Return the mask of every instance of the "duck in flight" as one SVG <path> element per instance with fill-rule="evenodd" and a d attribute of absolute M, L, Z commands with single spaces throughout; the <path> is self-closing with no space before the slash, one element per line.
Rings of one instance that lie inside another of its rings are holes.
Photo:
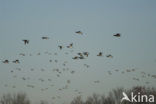
<path fill-rule="evenodd" d="M 19 63 L 20 63 L 18 59 L 11 62 L 18 64 Z"/>
<path fill-rule="evenodd" d="M 116 33 L 116 34 L 112 36 L 119 37 L 122 35 L 120 33 Z"/>
<path fill-rule="evenodd" d="M 59 45 L 58 47 L 59 47 L 61 51 L 63 47 L 64 46 Z"/>
<path fill-rule="evenodd" d="M 66 47 L 68 48 L 72 48 L 73 47 L 73 43 L 69 44 L 70 45 Z"/>
<path fill-rule="evenodd" d="M 25 54 L 23 53 L 21 53 L 18 55 L 25 56 Z"/>
<path fill-rule="evenodd" d="M 42 37 L 43 40 L 48 40 L 50 38 L 48 37 Z"/>
<path fill-rule="evenodd" d="M 114 57 L 110 54 L 109 54 L 107 55 L 106 56 L 106 57 L 111 58 L 112 58 Z"/>
<path fill-rule="evenodd" d="M 75 33 L 82 35 L 83 35 L 83 32 L 81 31 L 76 31 Z"/>
<path fill-rule="evenodd" d="M 4 60 L 3 63 L 8 64 L 9 62 L 9 60 Z"/>
<path fill-rule="evenodd" d="M 29 40 L 23 39 L 25 40 L 21 40 L 25 42 L 24 43 L 25 45 L 29 43 Z"/>
<path fill-rule="evenodd" d="M 79 59 L 85 59 L 84 56 L 80 56 Z"/>
<path fill-rule="evenodd" d="M 96 56 L 102 56 L 102 52 L 98 52 L 100 53 Z"/>
<path fill-rule="evenodd" d="M 78 55 L 82 57 L 84 55 L 81 53 L 77 53 Z"/>
<path fill-rule="evenodd" d="M 84 55 L 88 57 L 89 53 L 87 52 L 83 52 Z"/>
<path fill-rule="evenodd" d="M 77 56 L 76 56 L 71 59 L 75 59 L 73 60 L 80 58 Z"/>

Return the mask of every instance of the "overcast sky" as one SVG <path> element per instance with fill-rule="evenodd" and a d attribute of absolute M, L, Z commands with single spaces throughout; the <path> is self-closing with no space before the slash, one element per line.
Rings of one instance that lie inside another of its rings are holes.
<path fill-rule="evenodd" d="M 80 95 L 85 97 L 95 92 L 101 94 L 117 87 L 123 87 L 128 88 L 137 85 L 143 85 L 156 87 L 156 80 L 151 76 L 156 74 L 156 12 L 156 0 L 78 0 L 4 0 L 0 0 L 0 78 L 0 94 L 7 93 L 26 92 L 32 101 L 35 102 L 41 100 L 46 100 L 56 102 L 57 104 L 71 101 L 73 97 Z M 73 60 L 72 58 L 80 52 L 89 52 L 89 56 L 81 60 Z M 23 39 L 28 39 L 30 44 L 24 45 Z M 17 59 L 21 60 L 19 64 L 12 63 L 12 61 Z M 11 62 L 8 65 L 1 62 L 7 59 Z M 113 37 L 115 33 L 120 33 L 122 37 Z M 49 40 L 42 40 L 41 36 L 48 36 Z M 65 47 L 72 43 L 73 43 L 73 48 L 69 49 Z M 103 56 L 98 58 L 97 54 L 103 51 Z M 107 54 L 111 54 L 114 58 L 106 58 Z M 77 31 L 82 31 L 83 35 L 74 33 Z M 69 88 L 58 91 L 67 85 Z M 59 50 L 58 45 L 62 45 L 63 49 Z M 27 85 L 34 85 L 34 88 L 27 87 Z M 127 72 L 127 68 L 129 70 L 135 69 L 135 71 Z M 20 56 L 19 53 L 25 53 L 25 56 Z M 60 73 L 53 70 L 59 68 Z M 134 78 L 139 78 L 139 81 L 132 79 Z M 84 64 L 85 64 L 89 65 L 88 69 Z M 66 66 L 62 66 L 65 61 Z M 58 73 L 61 77 L 56 77 Z M 71 83 L 66 83 L 68 79 Z M 52 63 L 48 61 L 52 59 Z M 23 77 L 27 79 L 23 81 Z M 44 81 L 40 81 L 41 77 Z M 55 60 L 59 61 L 56 64 Z M 75 73 L 70 73 L 75 70 Z M 41 91 L 42 88 L 46 91 Z M 146 75 L 143 75 L 145 71 Z M 55 97 L 55 99 L 51 98 Z"/>

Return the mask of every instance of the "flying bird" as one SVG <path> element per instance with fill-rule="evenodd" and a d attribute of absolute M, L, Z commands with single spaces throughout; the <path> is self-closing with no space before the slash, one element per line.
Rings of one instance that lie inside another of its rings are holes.
<path fill-rule="evenodd" d="M 105 55 L 107 56 L 105 57 L 112 58 L 114 57 L 110 54 L 109 55 Z"/>
<path fill-rule="evenodd" d="M 23 53 L 21 53 L 18 55 L 25 56 L 25 54 Z"/>
<path fill-rule="evenodd" d="M 73 70 L 69 73 L 74 74 L 76 72 Z"/>
<path fill-rule="evenodd" d="M 87 52 L 83 52 L 84 55 L 88 57 L 89 53 Z"/>
<path fill-rule="evenodd" d="M 96 56 L 102 56 L 102 52 L 98 52 L 100 53 Z"/>
<path fill-rule="evenodd" d="M 48 37 L 42 37 L 43 40 L 48 40 L 50 38 Z"/>
<path fill-rule="evenodd" d="M 117 72 L 120 70 L 116 69 L 114 70 Z"/>
<path fill-rule="evenodd" d="M 58 60 L 54 60 L 56 64 L 58 61 Z"/>
<path fill-rule="evenodd" d="M 48 81 L 53 81 L 50 79 L 48 79 Z"/>
<path fill-rule="evenodd" d="M 78 59 L 80 57 L 76 56 L 71 59 Z"/>
<path fill-rule="evenodd" d="M 82 57 L 84 55 L 81 53 L 77 53 L 78 55 Z"/>
<path fill-rule="evenodd" d="M 4 60 L 3 63 L 8 64 L 9 62 L 9 60 Z"/>
<path fill-rule="evenodd" d="M 24 39 L 26 40 L 21 40 L 25 42 L 24 43 L 25 45 L 29 43 L 29 40 L 28 40 Z"/>
<path fill-rule="evenodd" d="M 37 55 L 41 55 L 40 51 L 38 54 L 37 52 Z"/>
<path fill-rule="evenodd" d="M 19 60 L 15 60 L 11 62 L 18 64 L 19 62 L 20 64 Z"/>
<path fill-rule="evenodd" d="M 137 78 L 133 77 L 133 80 L 139 81 L 139 78 Z"/>
<path fill-rule="evenodd" d="M 81 31 L 76 31 L 75 33 L 82 35 L 83 35 L 83 32 Z"/>
<path fill-rule="evenodd" d="M 137 69 L 132 69 L 132 71 L 135 71 Z"/>
<path fill-rule="evenodd" d="M 112 36 L 119 37 L 122 35 L 120 33 L 116 33 L 116 34 Z"/>
<path fill-rule="evenodd" d="M 27 87 L 34 88 L 36 86 L 32 85 L 27 85 Z"/>
<path fill-rule="evenodd" d="M 66 47 L 68 48 L 72 48 L 73 47 L 73 43 L 69 44 L 70 45 Z"/>
<path fill-rule="evenodd" d="M 24 80 L 26 80 L 26 78 L 24 77 L 21 78 Z"/>
<path fill-rule="evenodd" d="M 63 46 L 59 46 L 61 45 L 57 46 L 61 49 L 59 50 L 62 50 Z"/>
<path fill-rule="evenodd" d="M 85 59 L 84 56 L 80 56 L 79 59 Z"/>
<path fill-rule="evenodd" d="M 131 72 L 131 70 L 129 69 L 125 70 L 128 72 Z"/>

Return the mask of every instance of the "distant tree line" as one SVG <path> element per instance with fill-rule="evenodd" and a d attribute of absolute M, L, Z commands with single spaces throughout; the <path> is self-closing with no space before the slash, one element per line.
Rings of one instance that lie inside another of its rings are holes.
<path fill-rule="evenodd" d="M 149 88 L 142 86 L 137 86 L 127 90 L 122 88 L 118 88 L 114 89 L 113 90 L 109 92 L 107 96 L 103 94 L 104 95 L 95 94 L 95 92 L 92 96 L 88 96 L 86 100 L 84 100 L 83 101 L 82 96 L 78 96 L 73 99 L 70 103 L 71 104 L 156 104 L 156 89 L 154 88 Z M 9 94 L 3 94 L 0 99 L 0 104 L 31 104 L 31 103 L 26 94 L 24 93 L 11 94 L 7 93 Z M 122 97 L 123 99 L 123 92 L 125 92 L 128 97 L 129 99 L 130 97 L 131 102 L 124 100 L 121 102 Z M 132 102 L 131 97 L 132 91 L 134 96 L 137 101 L 137 102 Z M 40 101 L 40 104 L 48 104 L 48 102 L 44 101 Z M 151 94 L 151 102 L 148 101 L 150 97 Z M 139 100 L 140 98 L 140 102 L 138 102 L 138 98 Z M 142 100 L 144 102 L 141 102 L 141 98 Z M 146 95 L 147 96 L 142 96 L 142 95 Z M 153 95 L 154 99 L 152 97 Z"/>
<path fill-rule="evenodd" d="M 103 95 L 93 94 L 93 95 L 88 97 L 85 101 L 83 101 L 81 96 L 79 96 L 73 99 L 70 104 L 156 104 L 156 89 L 154 88 L 148 88 L 140 86 L 135 86 L 137 87 L 134 87 L 130 89 L 126 90 L 122 88 L 118 88 L 111 91 L 110 91 L 108 95 L 106 97 L 103 93 Z M 121 103 L 121 99 L 123 98 L 123 92 L 125 92 L 128 97 L 131 101 L 131 97 L 132 91 L 134 96 L 137 101 L 138 102 L 132 102 L 132 101 L 130 102 L 126 100 L 123 100 Z M 150 98 L 150 94 L 151 96 L 152 94 L 155 99 L 152 100 L 152 102 L 149 102 L 148 99 Z M 143 96 L 143 99 L 141 95 L 145 95 L 145 97 Z M 139 98 L 140 102 L 138 100 Z M 140 101 L 143 100 L 143 102 Z M 147 100 L 147 102 L 145 101 Z M 146 98 L 147 96 L 147 99 Z"/>

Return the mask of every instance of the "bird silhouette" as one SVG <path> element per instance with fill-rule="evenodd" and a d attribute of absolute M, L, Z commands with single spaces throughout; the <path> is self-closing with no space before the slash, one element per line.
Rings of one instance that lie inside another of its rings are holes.
<path fill-rule="evenodd" d="M 96 56 L 102 56 L 102 52 L 98 52 L 100 53 Z"/>
<path fill-rule="evenodd" d="M 48 81 L 53 81 L 50 79 L 48 79 Z"/>
<path fill-rule="evenodd" d="M 17 64 L 21 62 L 17 59 L 17 60 L 12 61 L 12 62 Z"/>
<path fill-rule="evenodd" d="M 24 77 L 21 78 L 24 80 L 26 80 L 26 78 Z"/>
<path fill-rule="evenodd" d="M 66 47 L 68 48 L 72 48 L 73 47 L 73 43 L 69 44 L 70 45 Z"/>
<path fill-rule="evenodd" d="M 125 70 L 128 72 L 131 72 L 131 70 L 129 69 Z"/>
<path fill-rule="evenodd" d="M 36 86 L 32 85 L 27 85 L 27 87 L 34 88 Z"/>
<path fill-rule="evenodd" d="M 29 40 L 23 39 L 25 40 L 21 40 L 25 42 L 24 43 L 25 45 L 29 43 Z"/>
<path fill-rule="evenodd" d="M 9 60 L 4 60 L 3 63 L 8 64 L 9 62 Z"/>
<path fill-rule="evenodd" d="M 75 33 L 82 35 L 83 35 L 83 32 L 81 31 L 76 31 Z"/>
<path fill-rule="evenodd" d="M 80 59 L 85 59 L 84 56 L 79 56 L 81 57 L 77 57 Z"/>
<path fill-rule="evenodd" d="M 25 54 L 23 53 L 21 53 L 18 55 L 25 56 Z"/>
<path fill-rule="evenodd" d="M 116 69 L 114 70 L 117 72 L 120 70 Z"/>
<path fill-rule="evenodd" d="M 50 38 L 48 37 L 42 37 L 43 40 L 48 40 Z"/>
<path fill-rule="evenodd" d="M 105 55 L 107 56 L 105 57 L 112 58 L 114 57 L 110 54 L 109 55 Z"/>
<path fill-rule="evenodd" d="M 152 75 L 150 76 L 156 79 L 156 75 Z"/>
<path fill-rule="evenodd" d="M 54 60 L 56 64 L 58 61 L 58 60 Z"/>
<path fill-rule="evenodd" d="M 84 55 L 88 57 L 89 53 L 90 52 L 83 52 Z"/>
<path fill-rule="evenodd" d="M 137 78 L 133 77 L 133 80 L 139 81 L 139 78 Z"/>
<path fill-rule="evenodd" d="M 62 50 L 63 46 L 59 46 L 61 45 L 57 46 L 61 49 L 59 50 Z"/>
<path fill-rule="evenodd" d="M 40 51 L 38 54 L 37 52 L 37 55 L 41 55 Z"/>
<path fill-rule="evenodd" d="M 76 56 L 71 59 L 75 59 L 73 60 L 80 58 L 77 56 Z"/>
<path fill-rule="evenodd" d="M 74 74 L 76 72 L 73 70 L 69 73 Z"/>
<path fill-rule="evenodd" d="M 122 35 L 120 33 L 116 33 L 116 34 L 112 36 L 119 37 Z"/>
<path fill-rule="evenodd" d="M 83 54 L 82 53 L 78 53 L 78 56 L 79 54 L 82 58 Z"/>

